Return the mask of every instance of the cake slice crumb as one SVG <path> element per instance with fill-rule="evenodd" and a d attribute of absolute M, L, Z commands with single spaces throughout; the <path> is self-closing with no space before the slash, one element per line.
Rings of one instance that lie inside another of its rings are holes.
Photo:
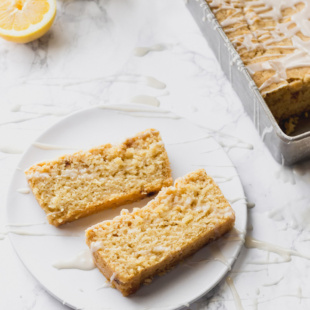
<path fill-rule="evenodd" d="M 145 281 L 149 283 L 154 276 L 164 274 L 183 259 L 197 251 L 209 242 L 218 238 L 227 232 L 233 227 L 235 219 L 235 213 L 212 178 L 206 174 L 205 169 L 199 169 L 176 180 L 174 186 L 163 188 L 156 197 L 143 208 L 134 210 L 132 213 L 124 212 L 119 216 L 110 221 L 106 221 L 90 227 L 86 232 L 86 242 L 93 251 L 94 261 L 96 265 L 106 278 L 113 282 L 114 286 L 125 296 L 135 293 Z M 99 241 L 102 246 L 98 247 Z"/>
<path fill-rule="evenodd" d="M 55 160 L 42 162 L 31 167 L 25 172 L 29 185 L 39 204 L 46 213 L 50 224 L 57 226 L 73 221 L 105 209 L 136 201 L 158 192 L 162 187 L 171 185 L 172 181 L 169 159 L 159 132 L 153 128 L 142 132 L 118 145 L 107 144 L 85 151 L 80 151 L 76 153 L 62 156 Z"/>

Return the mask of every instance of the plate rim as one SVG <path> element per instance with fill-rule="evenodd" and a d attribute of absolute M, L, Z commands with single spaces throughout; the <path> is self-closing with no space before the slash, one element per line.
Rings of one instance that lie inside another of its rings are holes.
<path fill-rule="evenodd" d="M 6 205 L 6 219 L 8 222 L 9 214 L 9 203 L 10 197 L 9 193 L 13 193 L 14 181 L 19 172 L 17 168 L 31 150 L 32 144 L 35 142 L 40 142 L 40 140 L 44 135 L 53 130 L 68 119 L 84 113 L 94 111 L 98 109 L 103 110 L 110 110 L 118 112 L 117 108 L 126 107 L 141 107 L 141 105 L 135 104 L 116 104 L 114 109 L 113 105 L 109 105 L 104 109 L 101 108 L 102 105 L 93 106 L 93 107 L 84 108 L 64 116 L 59 120 L 47 128 L 30 143 L 22 154 L 20 159 L 16 165 L 14 173 L 12 174 L 7 192 Z M 240 238 L 239 242 L 235 247 L 234 255 L 226 268 L 224 268 L 214 283 L 201 293 L 187 301 L 182 303 L 165 307 L 160 307 L 166 310 L 178 310 L 186 306 L 195 302 L 204 296 L 220 283 L 229 272 L 237 260 L 245 241 L 244 238 Z M 34 275 L 34 274 L 21 257 L 13 241 L 13 234 L 9 232 L 8 237 L 14 251 L 25 268 L 38 283 L 54 298 L 60 302 L 60 303 L 73 309 L 81 309 L 64 300 L 55 294 L 43 284 L 38 277 Z M 242 233 L 245 237 L 248 219 L 246 202 L 240 201 L 234 202 L 244 204 L 244 220 L 245 222 Z M 234 170 L 238 172 L 236 167 L 231 160 L 228 154 L 216 140 L 214 137 L 210 137 L 216 142 L 220 148 L 226 155 Z M 201 130 L 205 130 L 200 125 L 185 117 L 181 116 L 180 118 L 189 122 L 194 126 Z M 243 197 L 245 197 L 245 192 L 239 175 L 237 172 L 237 181 L 239 184 L 242 191 Z M 151 112 L 160 112 L 161 108 L 146 107 Z M 173 111 L 169 111 L 169 113 L 176 115 Z M 162 118 L 159 114 L 157 118 Z M 171 119 L 171 121 L 175 120 L 179 119 Z M 230 203 L 231 206 L 234 203 Z"/>

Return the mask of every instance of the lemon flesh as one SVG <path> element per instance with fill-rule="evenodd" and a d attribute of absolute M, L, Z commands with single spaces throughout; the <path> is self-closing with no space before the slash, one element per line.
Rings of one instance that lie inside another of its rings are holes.
<path fill-rule="evenodd" d="M 0 0 L 0 36 L 7 40 L 19 43 L 28 43 L 42 36 L 49 30 L 52 25 L 56 15 L 56 0 Z"/>

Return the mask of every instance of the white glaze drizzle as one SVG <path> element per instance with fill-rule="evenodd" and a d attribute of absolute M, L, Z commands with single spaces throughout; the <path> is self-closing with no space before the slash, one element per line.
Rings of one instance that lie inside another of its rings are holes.
<path fill-rule="evenodd" d="M 231 277 L 227 277 L 226 280 L 226 282 L 230 289 L 234 299 L 236 308 L 238 310 L 244 310 L 243 306 L 242 305 L 240 297 L 237 291 L 233 281 Z"/>
<path fill-rule="evenodd" d="M 255 269 L 245 270 L 233 270 L 232 269 L 231 274 L 235 274 L 250 273 L 259 272 L 266 271 L 268 270 L 267 266 L 266 268 Z"/>
<path fill-rule="evenodd" d="M 162 89 L 166 88 L 166 84 L 153 77 L 149 76 L 140 75 L 132 74 L 125 74 L 123 75 L 115 75 L 103 77 L 97 77 L 85 79 L 79 79 L 69 82 L 64 82 L 40 83 L 40 85 L 68 87 L 91 83 L 96 82 L 100 82 L 100 81 L 108 83 L 141 83 L 153 88 L 158 89 Z"/>
<path fill-rule="evenodd" d="M 25 121 L 31 120 L 42 117 L 42 116 L 46 116 L 44 115 L 37 115 L 33 116 L 23 117 L 17 119 L 8 121 L 0 122 L 0 126 L 5 125 L 17 123 L 27 122 Z"/>
<path fill-rule="evenodd" d="M 229 177 L 218 175 L 212 175 L 211 174 L 212 178 L 216 179 L 216 182 L 219 183 L 227 182 L 231 181 L 234 177 L 238 177 L 238 175 L 233 175 Z"/>
<path fill-rule="evenodd" d="M 253 202 L 247 202 L 247 206 L 249 209 L 254 208 L 256 204 Z"/>
<path fill-rule="evenodd" d="M 39 142 L 35 142 L 31 144 L 39 149 L 46 150 L 76 150 L 77 148 L 68 147 L 56 145 L 44 143 Z"/>
<path fill-rule="evenodd" d="M 0 146 L 0 151 L 1 153 L 10 154 L 19 154 L 23 153 L 23 151 L 19 149 L 14 147 L 4 146 Z"/>
<path fill-rule="evenodd" d="M 29 110 L 22 109 L 22 107 L 28 106 L 32 106 L 30 105 L 25 105 L 17 104 L 11 108 L 11 112 L 21 112 L 29 114 L 33 114 L 37 115 L 35 117 L 31 117 L 31 119 L 33 118 L 51 115 L 54 116 L 61 116 L 69 114 L 73 112 L 73 110 L 69 109 L 71 110 L 53 111 L 41 111 L 43 112 L 38 111 L 38 106 L 45 107 L 50 107 L 54 109 L 55 109 L 55 106 L 47 104 L 35 104 L 35 109 Z"/>
<path fill-rule="evenodd" d="M 145 77 L 146 81 L 146 84 L 150 87 L 158 89 L 164 89 L 166 88 L 166 84 L 153 77 L 147 76 Z"/>
<path fill-rule="evenodd" d="M 138 107 L 110 105 L 100 105 L 99 108 L 103 109 L 119 111 L 120 114 L 123 114 L 134 117 L 151 118 L 163 118 L 178 119 L 182 118 L 180 116 L 173 114 L 168 114 L 172 112 L 169 111 L 157 108 L 152 109 L 150 108 L 143 107 Z M 142 113 L 144 112 L 149 112 L 147 113 Z"/>
<path fill-rule="evenodd" d="M 72 112 L 73 111 L 61 111 L 55 112 L 51 111 L 47 112 L 29 111 L 21 111 L 24 113 L 33 114 L 35 115 L 23 117 L 8 121 L 0 122 L 0 126 L 5 125 L 7 125 L 17 123 L 22 123 L 31 120 L 41 118 L 47 116 L 61 116 L 66 115 Z M 21 107 L 21 105 L 17 105 L 16 107 L 12 109 L 12 112 L 19 112 Z"/>
<path fill-rule="evenodd" d="M 253 231 L 254 228 L 252 224 L 250 222 L 247 226 L 247 231 Z"/>
<path fill-rule="evenodd" d="M 267 134 L 271 133 L 273 131 L 273 127 L 271 126 L 267 127 L 263 130 L 261 137 L 261 138 L 263 142 Z"/>
<path fill-rule="evenodd" d="M 77 234 L 73 234 L 69 233 L 63 234 L 56 234 L 41 232 L 34 232 L 17 229 L 13 229 L 12 227 L 26 227 L 44 225 L 47 223 L 44 220 L 43 222 L 33 223 L 8 223 L 5 225 L 5 229 L 4 231 L 0 231 L 0 240 L 3 240 L 10 233 L 23 236 L 42 236 L 71 237 L 81 237 Z"/>
<path fill-rule="evenodd" d="M 171 93 L 167 90 L 164 91 L 157 95 L 157 97 L 162 97 L 171 95 L 169 94 Z"/>
<path fill-rule="evenodd" d="M 229 203 L 232 204 L 236 203 L 237 202 L 242 200 L 246 201 L 247 200 L 246 197 L 239 197 L 232 199 L 228 199 Z"/>
<path fill-rule="evenodd" d="M 96 242 L 92 242 L 91 245 L 90 249 L 93 254 L 95 252 L 102 248 L 103 244 L 102 241 L 94 241 Z"/>
<path fill-rule="evenodd" d="M 147 47 L 136 47 L 133 52 L 135 57 L 142 57 L 146 55 L 151 52 L 156 51 L 162 51 L 166 49 L 166 46 L 161 44 L 157 44 Z"/>
<path fill-rule="evenodd" d="M 16 190 L 18 191 L 16 192 L 18 192 L 22 194 L 29 194 L 30 193 L 30 189 L 28 188 L 20 188 Z"/>
<path fill-rule="evenodd" d="M 80 235 L 76 234 L 56 234 L 41 232 L 34 232 L 22 230 L 10 229 L 7 228 L 5 231 L 0 232 L 1 238 L 4 239 L 6 235 L 7 235 L 10 233 L 18 235 L 31 236 L 47 236 L 64 237 L 80 237 Z"/>
<path fill-rule="evenodd" d="M 160 109 L 151 108 L 141 107 L 135 107 L 127 106 L 129 107 L 122 105 L 124 106 L 114 105 L 99 105 L 98 107 L 102 109 L 119 111 L 122 112 L 149 112 L 162 113 L 166 114 L 171 112 L 166 110 Z"/>
<path fill-rule="evenodd" d="M 305 255 L 293 250 L 289 249 L 273 244 L 258 240 L 248 236 L 245 239 L 245 247 L 248 248 L 254 248 L 266 251 L 275 253 L 279 255 L 283 258 L 283 262 L 287 262 L 291 261 L 291 257 L 294 256 L 300 257 L 305 259 L 310 260 L 310 256 Z"/>
<path fill-rule="evenodd" d="M 60 260 L 54 263 L 53 264 L 52 266 L 57 269 L 72 269 L 87 270 L 91 270 L 95 268 L 95 263 L 94 265 L 92 254 L 90 250 L 86 249 L 82 251 L 77 255 L 69 259 Z"/>
<path fill-rule="evenodd" d="M 12 112 L 19 112 L 21 108 L 21 104 L 16 104 L 12 106 L 10 110 Z"/>
<path fill-rule="evenodd" d="M 246 204 L 249 209 L 252 208 L 253 208 L 255 207 L 255 203 L 251 202 L 248 202 L 246 197 L 239 197 L 232 199 L 228 199 L 229 203 L 232 204 L 233 204 L 241 200 L 245 200 Z"/>
<path fill-rule="evenodd" d="M 160 103 L 158 99 L 156 97 L 145 95 L 139 95 L 132 98 L 131 98 L 130 102 L 135 103 L 147 105 L 158 107 L 159 107 Z"/>
<path fill-rule="evenodd" d="M 222 237 L 224 241 L 240 241 L 244 242 L 246 233 L 241 231 L 234 227 L 229 233 Z"/>
<path fill-rule="evenodd" d="M 150 114 L 144 113 L 128 113 L 120 112 L 120 114 L 124 114 L 128 115 L 132 117 L 145 118 L 160 118 L 177 119 L 175 120 L 181 119 L 181 117 L 177 115 L 173 114 L 162 114 L 148 113 Z"/>
<path fill-rule="evenodd" d="M 104 284 L 96 289 L 97 290 L 108 288 L 111 288 L 111 286 L 110 282 L 105 282 Z"/>
<path fill-rule="evenodd" d="M 110 283 L 112 283 L 114 280 L 117 274 L 114 272 L 111 277 L 110 279 Z"/>
<path fill-rule="evenodd" d="M 211 252 L 213 257 L 213 260 L 218 261 L 222 263 L 226 266 L 229 271 L 231 270 L 231 265 L 224 255 L 222 253 L 220 250 L 220 248 L 214 244 L 213 243 L 210 247 Z"/>

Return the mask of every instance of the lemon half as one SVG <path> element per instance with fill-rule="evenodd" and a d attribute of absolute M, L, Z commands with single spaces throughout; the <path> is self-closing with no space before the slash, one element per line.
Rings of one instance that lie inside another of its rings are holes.
<path fill-rule="evenodd" d="M 56 15 L 56 0 L 0 0 L 0 36 L 7 40 L 19 43 L 27 43 L 36 39 L 44 35 L 51 27 Z"/>

